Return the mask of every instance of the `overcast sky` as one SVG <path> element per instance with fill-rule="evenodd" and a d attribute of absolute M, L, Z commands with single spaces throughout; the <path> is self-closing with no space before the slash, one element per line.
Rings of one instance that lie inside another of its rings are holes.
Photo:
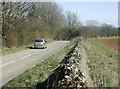
<path fill-rule="evenodd" d="M 81 22 L 84 24 L 85 24 L 87 20 L 95 20 L 99 21 L 100 25 L 102 23 L 106 23 L 111 24 L 117 27 L 118 25 L 118 2 L 58 2 L 58 4 L 62 6 L 64 11 L 65 12 L 69 10 L 69 11 L 77 13 Z"/>

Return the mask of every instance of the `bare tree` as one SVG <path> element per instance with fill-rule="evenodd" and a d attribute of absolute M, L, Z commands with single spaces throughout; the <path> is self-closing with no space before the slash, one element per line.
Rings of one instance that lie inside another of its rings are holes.
<path fill-rule="evenodd" d="M 59 25 L 62 23 L 60 22 L 64 20 L 64 17 L 63 12 L 61 7 L 54 2 L 38 2 L 40 3 L 36 3 L 37 13 L 38 11 L 38 17 L 42 20 L 53 26 Z"/>
<path fill-rule="evenodd" d="M 67 12 L 66 21 L 67 19 L 68 26 L 75 26 L 81 23 L 78 21 L 78 17 L 77 13 L 72 13 L 74 12 L 67 11 L 66 14 Z"/>
<path fill-rule="evenodd" d="M 117 34 L 117 30 L 115 30 L 113 26 L 109 24 L 105 23 L 104 22 L 101 26 L 101 36 L 105 36 L 109 37 L 110 36 L 114 36 L 115 34 L 116 32 Z"/>
<path fill-rule="evenodd" d="M 86 22 L 86 26 L 99 26 L 100 25 L 98 21 L 94 20 L 89 20 Z"/>
<path fill-rule="evenodd" d="M 6 43 L 9 43 L 10 39 L 9 41 L 10 37 L 9 38 L 10 34 L 14 29 L 17 24 L 21 22 L 20 21 L 15 19 L 21 18 L 21 19 L 26 16 L 29 11 L 31 8 L 31 2 L 27 2 L 23 1 L 24 2 L 1 2 L 2 12 L 2 20 L 3 18 L 2 23 L 2 36 Z M 10 44 L 6 44 L 9 45 L 10 48 Z"/>

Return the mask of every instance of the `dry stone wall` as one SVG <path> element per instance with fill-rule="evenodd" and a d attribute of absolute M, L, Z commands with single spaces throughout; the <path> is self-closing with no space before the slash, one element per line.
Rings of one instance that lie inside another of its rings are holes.
<path fill-rule="evenodd" d="M 86 82 L 86 78 L 84 74 L 81 70 L 80 67 L 81 69 L 80 65 L 81 63 L 81 59 L 80 46 L 78 46 L 78 43 L 73 47 L 71 49 L 65 57 L 61 63 L 59 69 L 58 78 L 59 80 L 57 82 L 56 89 L 87 89 L 88 87 Z"/>

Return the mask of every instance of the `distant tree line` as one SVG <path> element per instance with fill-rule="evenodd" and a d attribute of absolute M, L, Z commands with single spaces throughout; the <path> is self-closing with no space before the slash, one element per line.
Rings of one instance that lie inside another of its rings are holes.
<path fill-rule="evenodd" d="M 114 27 L 111 25 L 106 24 L 98 25 L 100 24 L 96 21 L 88 21 L 86 24 L 86 26 L 83 26 L 79 19 L 79 16 L 75 13 L 68 11 L 65 13 L 63 13 L 63 10 L 61 6 L 54 2 L 27 2 L 24 1 L 20 2 L 1 2 L 1 8 L 0 12 L 2 13 L 2 17 L 1 15 L 0 18 L 2 26 L 2 32 L 0 30 L 0 33 L 2 33 L 2 41 L 3 48 L 5 47 L 9 48 L 13 47 L 17 47 L 28 44 L 33 43 L 33 41 L 37 38 L 44 38 L 48 40 L 54 39 L 57 40 L 70 40 L 73 38 L 77 36 L 96 37 L 101 37 L 108 36 L 106 37 L 113 36 L 117 36 L 118 34 L 118 29 Z"/>
<path fill-rule="evenodd" d="M 89 20 L 88 22 L 87 20 L 86 26 L 83 26 L 82 33 L 83 36 L 90 37 L 107 37 L 118 36 L 118 28 L 115 27 L 109 24 L 104 23 L 100 25 L 99 22 L 98 22 L 94 20 Z"/>

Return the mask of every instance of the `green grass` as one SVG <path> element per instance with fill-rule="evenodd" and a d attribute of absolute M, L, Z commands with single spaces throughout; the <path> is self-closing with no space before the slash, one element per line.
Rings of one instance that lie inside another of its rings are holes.
<path fill-rule="evenodd" d="M 11 48 L 3 50 L 2 51 L 1 53 L 0 51 L 0 55 L 4 56 L 12 53 L 19 52 L 20 51 L 30 49 L 27 47 L 34 47 L 33 44 L 28 44 L 30 45 L 26 45 L 19 47 L 15 48 Z M 54 42 L 52 41 L 54 40 L 50 40 L 50 41 L 47 42 L 49 43 Z"/>
<path fill-rule="evenodd" d="M 106 87 L 110 87 L 119 86 L 117 85 L 118 83 L 118 52 L 114 50 L 108 46 L 103 44 L 96 41 L 96 39 L 89 39 L 89 43 L 90 42 L 92 46 L 91 48 L 86 50 L 88 57 L 88 61 L 89 59 L 88 65 L 90 69 L 90 75 L 93 81 L 94 81 L 94 85 L 100 86 L 103 81 L 103 85 L 102 86 Z"/>
<path fill-rule="evenodd" d="M 1 51 L 3 52 L 0 52 L 1 55 L 3 56 L 13 53 L 20 51 L 30 49 L 26 47 L 28 46 L 21 46 L 23 47 L 12 48 L 4 50 Z M 30 46 L 32 46 L 31 44 Z"/>
<path fill-rule="evenodd" d="M 34 67 L 33 68 L 26 71 L 10 81 L 3 86 L 4 87 L 31 87 L 35 88 L 34 87 L 37 83 L 41 83 L 47 78 L 48 78 L 49 75 L 53 73 L 55 68 L 58 66 L 60 61 L 61 61 L 62 57 L 66 56 L 65 55 L 72 46 L 73 45 L 70 41 L 69 45 L 68 45 L 64 48 L 52 56 L 51 56 L 44 61 L 38 64 Z"/>

